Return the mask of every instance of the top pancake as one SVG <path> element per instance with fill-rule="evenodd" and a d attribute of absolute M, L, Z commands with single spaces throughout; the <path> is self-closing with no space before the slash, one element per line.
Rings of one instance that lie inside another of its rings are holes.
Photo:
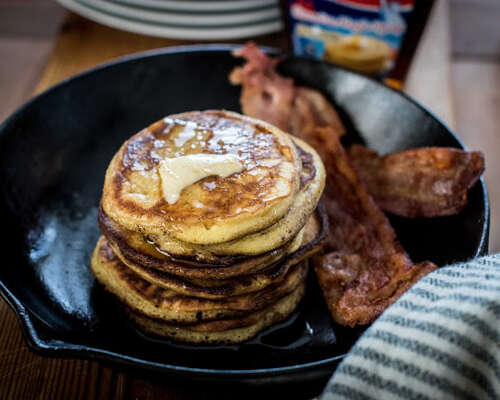
<path fill-rule="evenodd" d="M 144 253 L 162 258 L 161 254 L 181 264 L 194 263 L 197 267 L 201 264 L 222 265 L 229 265 L 246 258 L 267 253 L 267 256 L 278 256 L 285 246 L 289 246 L 298 233 L 303 227 L 316 207 L 322 192 L 325 182 L 325 171 L 321 159 L 311 146 L 297 138 L 293 138 L 295 146 L 301 160 L 300 186 L 294 202 L 285 215 L 272 225 L 258 232 L 252 233 L 228 242 L 208 245 L 201 245 L 184 242 L 166 236 L 158 237 L 150 234 L 146 235 L 139 232 L 126 229 L 108 216 L 100 206 L 98 218 L 103 234 L 126 244 L 140 253 Z"/>
<path fill-rule="evenodd" d="M 278 129 L 264 122 L 227 111 L 203 111 L 173 115 L 155 123 L 135 135 L 124 143 L 111 162 L 106 174 L 101 205 L 108 216 L 127 229 L 156 237 L 155 241 L 161 244 L 162 238 L 196 244 L 214 244 L 226 242 L 263 229 L 273 224 L 285 215 L 295 200 L 300 184 L 301 161 L 297 150 L 290 137 Z M 176 203 L 170 204 L 163 198 L 158 165 L 162 159 L 200 153 L 211 154 L 231 154 L 237 157 L 243 165 L 243 170 L 224 178 L 212 176 L 203 179 L 185 188 Z"/>

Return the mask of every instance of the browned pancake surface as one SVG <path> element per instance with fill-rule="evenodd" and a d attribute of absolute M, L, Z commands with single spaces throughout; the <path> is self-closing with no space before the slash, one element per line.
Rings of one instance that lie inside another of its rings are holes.
<path fill-rule="evenodd" d="M 123 145 L 110 164 L 106 176 L 103 194 L 103 206 L 107 213 L 119 223 L 131 229 L 160 236 L 164 235 L 193 243 L 220 243 L 270 225 L 286 213 L 293 200 L 299 186 L 300 161 L 292 141 L 286 134 L 263 122 L 245 117 L 235 113 L 214 110 L 210 111 L 184 113 L 168 117 L 153 124 L 132 137 Z M 158 166 L 162 159 L 200 153 L 209 154 L 230 154 L 236 156 L 243 165 L 243 171 L 224 178 L 214 176 L 208 177 L 184 188 L 178 201 L 173 204 L 167 203 L 162 194 Z"/>
<path fill-rule="evenodd" d="M 254 272 L 222 279 L 209 269 L 205 270 L 203 279 L 188 277 L 184 275 L 178 275 L 179 269 L 175 269 L 177 274 L 173 274 L 161 269 L 147 267 L 128 258 L 112 240 L 107 241 L 122 262 L 144 279 L 159 286 L 190 296 L 214 299 L 254 292 L 260 290 L 269 285 L 280 281 L 287 273 L 291 267 L 319 251 L 326 236 L 326 215 L 318 210 L 305 227 L 301 246 L 297 250 L 268 266 Z M 212 271 L 218 269 L 212 267 Z M 230 266 L 223 269 L 231 269 Z M 189 272 L 193 269 L 187 268 Z"/>
<path fill-rule="evenodd" d="M 168 289 L 162 288 L 143 279 L 122 263 L 116 256 L 104 237 L 100 237 L 93 254 L 91 262 L 92 271 L 101 284 L 127 306 L 149 317 L 177 323 L 190 323 L 236 315 L 241 316 L 267 307 L 295 289 L 304 279 L 307 272 L 307 265 L 302 263 L 292 267 L 281 281 L 270 285 L 257 292 L 236 296 L 230 296 L 219 299 L 206 299 L 186 296 Z"/>

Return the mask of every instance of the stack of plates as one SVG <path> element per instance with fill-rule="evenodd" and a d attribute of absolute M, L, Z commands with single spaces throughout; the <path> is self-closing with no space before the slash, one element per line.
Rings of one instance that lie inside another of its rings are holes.
<path fill-rule="evenodd" d="M 265 34 L 280 31 L 283 27 L 280 9 L 279 0 L 129 0 L 56 0 L 63 6 L 83 16 L 100 23 L 116 28 L 143 34 L 180 39 L 203 40 L 210 40 L 233 39 Z"/>

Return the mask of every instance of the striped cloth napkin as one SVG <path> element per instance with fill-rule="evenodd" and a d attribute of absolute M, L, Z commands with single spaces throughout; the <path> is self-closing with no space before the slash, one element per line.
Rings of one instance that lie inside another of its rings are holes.
<path fill-rule="evenodd" d="M 500 399 L 500 254 L 496 254 L 441 268 L 425 277 L 415 285 L 394 304 L 365 332 L 340 365 L 326 387 L 319 399 L 378 399 Z"/>

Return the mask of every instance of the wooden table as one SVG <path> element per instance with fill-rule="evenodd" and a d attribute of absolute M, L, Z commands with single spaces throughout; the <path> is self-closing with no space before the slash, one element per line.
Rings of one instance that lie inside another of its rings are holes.
<path fill-rule="evenodd" d="M 35 355 L 26 346 L 14 314 L 4 302 L 0 300 L 0 386 L 0 399 L 190 399 L 233 397 L 244 398 L 244 390 L 228 393 L 222 388 L 211 388 L 209 392 L 199 385 L 175 382 L 166 377 L 153 381 L 129 372 L 120 371 L 97 362 L 79 360 L 51 359 Z M 36 86 L 35 93 L 41 92 L 58 82 L 81 71 L 119 56 L 150 49 L 192 43 L 133 34 L 105 27 L 69 13 L 55 42 L 53 52 Z M 445 23 L 446 2 L 439 2 L 432 15 L 408 78 L 405 90 L 421 101 L 453 126 L 453 120 L 450 90 L 447 27 Z M 286 50 L 289 44 L 285 33 L 255 38 L 256 43 L 280 48 Z"/>

